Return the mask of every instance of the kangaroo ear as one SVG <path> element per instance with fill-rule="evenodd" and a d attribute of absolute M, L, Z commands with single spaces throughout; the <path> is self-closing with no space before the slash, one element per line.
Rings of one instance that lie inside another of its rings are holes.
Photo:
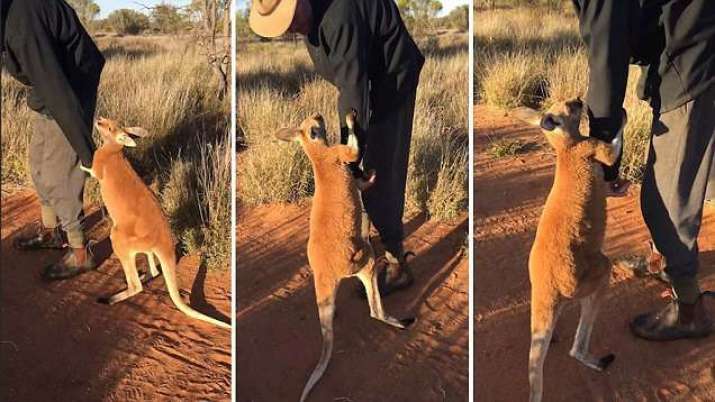
<path fill-rule="evenodd" d="M 122 129 L 125 133 L 139 137 L 147 137 L 151 134 L 145 129 L 140 127 L 130 127 Z"/>
<path fill-rule="evenodd" d="M 115 137 L 115 141 L 120 144 L 127 147 L 136 147 L 136 143 L 129 135 L 125 133 L 121 133 Z"/>
<path fill-rule="evenodd" d="M 294 128 L 281 128 L 273 135 L 279 140 L 288 142 L 294 140 L 301 134 L 301 130 Z"/>

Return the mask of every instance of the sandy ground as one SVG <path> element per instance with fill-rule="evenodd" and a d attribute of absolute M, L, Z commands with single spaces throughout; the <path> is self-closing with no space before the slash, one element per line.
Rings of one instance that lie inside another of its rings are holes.
<path fill-rule="evenodd" d="M 101 212 L 96 208 L 89 208 L 90 237 L 101 242 L 95 245 L 95 255 L 103 262 L 98 270 L 64 282 L 46 283 L 40 279 L 41 269 L 61 256 L 59 251 L 19 252 L 12 248 L 12 237 L 39 219 L 39 203 L 31 193 L 25 192 L 2 197 L 2 253 L 0 275 L 0 401 L 122 401 L 171 400 L 194 401 L 200 400 L 229 401 L 231 389 L 231 359 L 230 332 L 188 318 L 176 309 L 170 300 L 162 278 L 152 281 L 144 292 L 127 301 L 111 307 L 94 302 L 97 297 L 125 288 L 124 276 L 117 258 L 111 257 L 107 221 L 100 220 Z M 178 278 L 185 299 L 197 310 L 227 321 L 231 302 L 230 271 L 206 271 L 195 257 L 182 259 L 178 269 Z M 147 268 L 143 257 L 138 267 Z"/>
<path fill-rule="evenodd" d="M 335 322 L 336 346 L 328 370 L 311 395 L 310 401 L 376 402 L 389 401 L 433 402 L 438 401 L 466 401 L 468 392 L 468 263 L 463 251 L 467 220 L 466 215 L 452 224 L 440 224 L 415 217 L 406 224 L 406 247 L 418 254 L 411 264 L 415 274 L 415 286 L 409 290 L 385 298 L 386 309 L 399 318 L 417 314 L 419 322 L 409 331 L 396 330 L 370 318 L 367 303 L 356 294 L 357 280 L 344 280 L 337 301 L 337 316 Z M 243 402 L 296 401 L 320 354 L 321 338 L 312 278 L 307 262 L 306 249 L 308 230 L 309 204 L 300 205 L 271 205 L 239 212 L 237 232 L 238 296 L 237 338 L 237 400 Z"/>
<path fill-rule="evenodd" d="M 552 183 L 554 158 L 539 131 L 507 116 L 503 112 L 477 106 L 475 110 L 476 154 L 475 234 L 476 238 L 475 283 L 475 395 L 478 402 L 500 402 L 523 401 L 528 399 L 527 365 L 529 341 L 529 300 L 530 290 L 527 267 L 528 256 L 544 201 Z M 568 356 L 578 317 L 577 305 L 572 306 L 563 313 L 557 327 L 560 340 L 551 347 L 545 363 L 545 401 L 715 401 L 715 336 L 705 340 L 652 343 L 636 339 L 629 332 L 627 323 L 633 316 L 663 304 L 658 295 L 666 288 L 655 280 L 636 277 L 623 268 L 614 272 L 611 288 L 597 321 L 591 345 L 596 354 L 615 353 L 617 359 L 604 374 L 587 368 Z M 649 236 L 641 217 L 637 186 L 627 198 L 608 200 L 608 226 L 605 253 L 613 259 L 646 253 Z M 700 241 L 702 269 L 700 273 L 701 287 L 715 289 L 715 211 L 707 209 Z M 532 145 L 527 153 L 494 160 L 484 152 L 491 140 L 508 138 Z M 715 311 L 715 301 L 708 301 L 709 310 Z"/>

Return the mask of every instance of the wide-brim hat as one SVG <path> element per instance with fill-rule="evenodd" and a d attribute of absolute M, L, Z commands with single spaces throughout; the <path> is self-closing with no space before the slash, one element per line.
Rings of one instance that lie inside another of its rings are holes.
<path fill-rule="evenodd" d="M 298 0 L 253 0 L 252 3 L 249 18 L 249 25 L 253 32 L 260 36 L 268 38 L 273 38 L 283 35 L 289 28 L 293 20 Z"/>

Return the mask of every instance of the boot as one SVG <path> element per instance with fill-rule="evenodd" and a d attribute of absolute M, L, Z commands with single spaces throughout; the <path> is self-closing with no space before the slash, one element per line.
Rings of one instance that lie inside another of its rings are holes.
<path fill-rule="evenodd" d="M 43 279 L 50 281 L 68 279 L 89 271 L 94 270 L 97 266 L 92 254 L 88 248 L 81 248 L 79 249 L 70 249 L 61 260 L 45 268 L 42 275 Z"/>
<path fill-rule="evenodd" d="M 41 227 L 36 230 L 36 232 L 31 234 L 19 235 L 13 239 L 13 245 L 16 249 L 24 251 L 48 249 L 62 249 L 66 247 L 66 242 L 59 227 L 51 229 Z"/>
<path fill-rule="evenodd" d="M 713 323 L 706 309 L 703 300 L 704 296 L 702 293 L 694 304 L 681 302 L 674 298 L 660 311 L 640 315 L 630 323 L 630 327 L 635 336 L 644 339 L 654 341 L 668 341 L 692 338 L 701 338 L 710 335 L 713 329 Z"/>
<path fill-rule="evenodd" d="M 406 252 L 401 257 L 396 258 L 388 254 L 382 260 L 382 267 L 378 267 L 378 284 L 381 296 L 386 296 L 397 291 L 405 289 L 409 287 L 413 284 L 414 280 L 411 270 L 407 262 L 407 258 L 415 254 L 411 252 Z"/>

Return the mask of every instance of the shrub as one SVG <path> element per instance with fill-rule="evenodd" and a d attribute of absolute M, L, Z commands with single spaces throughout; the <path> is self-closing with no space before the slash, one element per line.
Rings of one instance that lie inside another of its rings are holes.
<path fill-rule="evenodd" d="M 121 9 L 113 12 L 107 17 L 108 24 L 111 26 L 114 31 L 120 34 L 136 35 L 147 29 L 150 25 L 149 18 L 145 15 L 136 11 L 128 9 Z"/>

